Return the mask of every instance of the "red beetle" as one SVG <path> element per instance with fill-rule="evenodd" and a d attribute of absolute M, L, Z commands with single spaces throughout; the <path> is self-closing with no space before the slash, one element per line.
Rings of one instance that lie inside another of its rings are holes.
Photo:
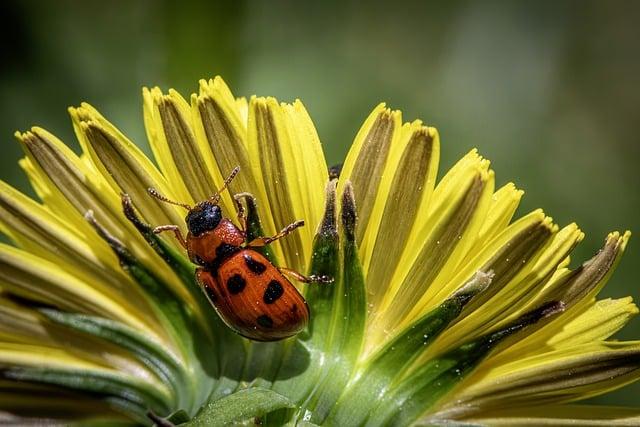
<path fill-rule="evenodd" d="M 186 240 L 177 225 L 164 225 L 154 228 L 155 233 L 171 231 L 186 250 L 191 261 L 199 266 L 196 270 L 196 279 L 223 322 L 237 333 L 247 338 L 258 341 L 275 341 L 290 337 L 300 332 L 307 326 L 310 315 L 306 301 L 296 288 L 282 273 L 288 274 L 299 281 L 307 283 L 316 282 L 329 283 L 334 280 L 325 276 L 305 276 L 290 269 L 276 266 L 253 248 L 264 246 L 285 236 L 297 228 L 304 225 L 304 221 L 293 222 L 272 237 L 260 237 L 247 242 L 245 211 L 237 196 L 233 198 L 237 202 L 239 227 L 223 215 L 219 205 L 220 195 L 240 170 L 237 166 L 225 181 L 222 188 L 210 198 L 193 206 L 169 200 L 150 187 L 149 193 L 162 201 L 183 207 L 188 211 L 185 219 L 188 231 Z"/>

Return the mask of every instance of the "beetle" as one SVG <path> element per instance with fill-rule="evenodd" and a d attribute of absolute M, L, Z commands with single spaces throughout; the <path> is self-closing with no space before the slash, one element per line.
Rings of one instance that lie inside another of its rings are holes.
<path fill-rule="evenodd" d="M 196 280 L 219 316 L 227 326 L 240 335 L 255 341 L 276 341 L 296 335 L 307 326 L 310 316 L 309 307 L 301 294 L 285 275 L 305 283 L 330 283 L 334 280 L 326 276 L 305 276 L 291 269 L 275 266 L 263 255 L 256 250 L 286 236 L 305 223 L 301 220 L 293 222 L 271 237 L 258 237 L 248 242 L 246 213 L 240 200 L 241 195 L 234 195 L 238 213 L 238 227 L 230 219 L 224 217 L 219 203 L 221 195 L 240 170 L 236 167 L 213 196 L 193 206 L 168 199 L 153 188 L 147 189 L 150 194 L 161 201 L 185 208 L 187 212 L 185 219 L 188 233 L 185 239 L 178 225 L 161 225 L 154 228 L 153 233 L 172 232 L 180 244 L 186 249 L 189 258 L 196 266 Z"/>

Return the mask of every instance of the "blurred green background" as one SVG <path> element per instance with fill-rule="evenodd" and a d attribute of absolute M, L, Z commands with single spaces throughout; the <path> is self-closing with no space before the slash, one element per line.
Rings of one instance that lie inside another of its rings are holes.
<path fill-rule="evenodd" d="M 0 133 L 2 137 L 1 178 L 30 193 L 28 185 L 17 163 L 22 154 L 11 134 L 34 125 L 44 126 L 71 145 L 76 144 L 65 108 L 88 100 L 141 146 L 146 147 L 141 111 L 141 86 L 174 87 L 186 95 L 196 90 L 198 78 L 222 75 L 236 95 L 273 95 L 282 100 L 302 99 L 314 119 L 330 164 L 341 160 L 365 116 L 380 100 L 403 111 L 405 122 L 417 118 L 439 128 L 442 142 L 441 172 L 474 146 L 491 161 L 500 185 L 512 180 L 526 192 L 520 213 L 541 207 L 561 225 L 576 221 L 588 235 L 574 255 L 574 264 L 590 256 L 601 244 L 608 231 L 628 229 L 640 233 L 640 201 L 638 163 L 640 151 L 640 2 L 418 2 L 279 2 L 59 1 L 51 2 L 1 2 L 3 42 L 0 75 Z M 603 296 L 640 298 L 637 282 L 640 272 L 640 245 L 635 238 Z M 638 404 L 639 384 L 593 400 L 601 403 Z M 640 339 L 640 322 L 636 319 L 619 336 Z"/>

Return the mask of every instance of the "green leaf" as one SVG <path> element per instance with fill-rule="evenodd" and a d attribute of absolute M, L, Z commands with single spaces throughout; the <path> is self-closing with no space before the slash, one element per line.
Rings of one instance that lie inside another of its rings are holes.
<path fill-rule="evenodd" d="M 295 404 L 285 396 L 270 390 L 258 388 L 251 388 L 242 390 L 223 398 L 207 404 L 192 420 L 184 424 L 184 426 L 195 427 L 201 426 L 205 427 L 225 426 L 235 422 L 239 422 L 264 415 L 279 409 L 288 408 L 294 408 Z"/>

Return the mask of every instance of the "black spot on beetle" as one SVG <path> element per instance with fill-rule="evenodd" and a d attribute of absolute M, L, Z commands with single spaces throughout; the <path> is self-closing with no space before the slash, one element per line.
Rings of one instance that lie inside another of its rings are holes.
<path fill-rule="evenodd" d="M 245 262 L 249 270 L 256 274 L 262 274 L 266 270 L 266 266 L 262 263 L 258 261 L 257 261 L 250 256 L 252 255 L 245 254 L 244 257 Z"/>
<path fill-rule="evenodd" d="M 230 277 L 227 281 L 227 288 L 230 293 L 234 295 L 238 294 L 243 291 L 246 285 L 246 281 L 242 276 L 238 274 L 234 274 L 234 275 Z"/>
<path fill-rule="evenodd" d="M 284 292 L 283 286 L 276 280 L 271 280 L 267 286 L 263 296 L 263 301 L 267 304 L 271 304 L 278 300 L 282 296 Z"/>
<path fill-rule="evenodd" d="M 261 315 L 257 317 L 257 324 L 265 328 L 272 328 L 273 326 L 273 320 L 270 316 L 266 315 Z"/>

